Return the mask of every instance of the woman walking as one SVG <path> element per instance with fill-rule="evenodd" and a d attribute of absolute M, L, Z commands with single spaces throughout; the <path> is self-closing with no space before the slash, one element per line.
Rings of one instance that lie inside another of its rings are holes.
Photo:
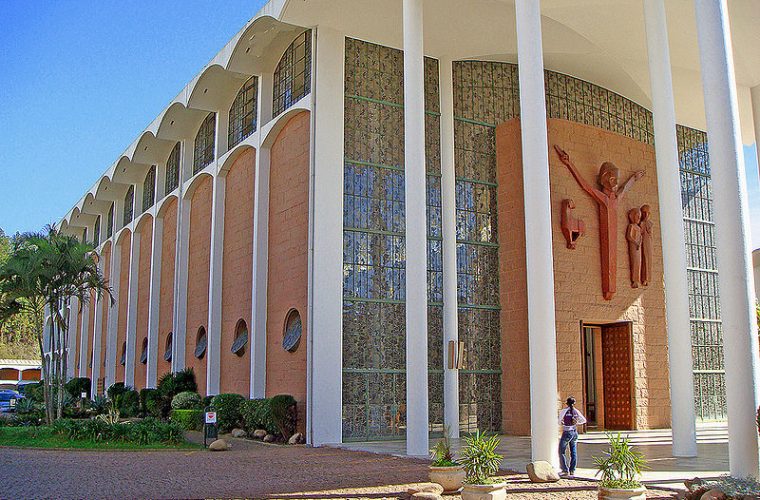
<path fill-rule="evenodd" d="M 586 423 L 585 417 L 574 407 L 576 400 L 571 396 L 566 399 L 567 407 L 562 409 L 559 414 L 559 424 L 562 425 L 563 429 L 559 445 L 559 454 L 561 470 L 560 475 L 562 477 L 573 478 L 577 462 L 577 454 L 576 445 L 578 437 L 577 429 L 577 425 L 582 425 Z M 570 451 L 570 462 L 568 468 L 565 452 L 569 445 Z"/>

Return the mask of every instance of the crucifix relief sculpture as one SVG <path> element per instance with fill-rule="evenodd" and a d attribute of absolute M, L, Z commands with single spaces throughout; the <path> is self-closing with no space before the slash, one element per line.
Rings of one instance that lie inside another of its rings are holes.
<path fill-rule="evenodd" d="M 594 199 L 598 206 L 599 212 L 600 244 L 603 296 L 605 300 L 611 300 L 616 292 L 617 244 L 619 206 L 626 192 L 644 175 L 644 171 L 638 171 L 633 175 L 620 187 L 619 183 L 619 170 L 612 162 L 604 162 L 600 167 L 598 179 L 601 190 L 585 180 L 573 163 L 568 153 L 555 144 L 554 148 L 560 160 L 568 168 L 580 187 Z"/>

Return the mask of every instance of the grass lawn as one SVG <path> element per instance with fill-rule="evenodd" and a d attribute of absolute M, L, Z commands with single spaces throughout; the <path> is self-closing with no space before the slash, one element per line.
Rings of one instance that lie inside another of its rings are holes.
<path fill-rule="evenodd" d="M 174 445 L 158 443 L 143 445 L 134 443 L 114 442 L 100 442 L 85 440 L 71 440 L 65 435 L 54 434 L 49 427 L 41 426 L 39 427 L 0 427 L 0 447 L 47 448 L 59 448 L 93 450 L 194 450 L 203 449 L 201 445 L 186 442 Z"/>

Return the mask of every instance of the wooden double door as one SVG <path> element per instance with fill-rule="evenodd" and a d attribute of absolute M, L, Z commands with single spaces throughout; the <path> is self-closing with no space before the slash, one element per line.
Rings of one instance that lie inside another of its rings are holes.
<path fill-rule="evenodd" d="M 634 424 L 633 387 L 633 348 L 631 322 L 607 324 L 582 324 L 582 351 L 584 355 L 584 398 L 589 426 L 611 430 L 631 430 Z"/>

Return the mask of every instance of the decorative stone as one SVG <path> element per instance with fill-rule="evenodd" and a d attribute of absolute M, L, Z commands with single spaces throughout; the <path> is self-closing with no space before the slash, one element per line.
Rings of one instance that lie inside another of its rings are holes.
<path fill-rule="evenodd" d="M 430 492 L 421 492 L 409 496 L 410 499 L 418 500 L 422 499 L 431 500 L 440 500 L 444 497 L 438 494 Z"/>
<path fill-rule="evenodd" d="M 685 487 L 689 490 L 691 490 L 704 484 L 704 482 L 701 478 L 697 477 L 693 477 L 695 478 L 688 480 L 688 479 L 684 481 L 684 483 Z"/>
<path fill-rule="evenodd" d="M 266 435 L 268 434 L 266 430 L 262 429 L 255 429 L 253 433 L 253 438 L 261 440 L 263 440 Z"/>
<path fill-rule="evenodd" d="M 530 462 L 526 467 L 527 472 L 531 482 L 540 483 L 557 482 L 560 478 L 551 464 L 545 461 Z"/>
<path fill-rule="evenodd" d="M 440 499 L 443 492 L 443 488 L 441 485 L 434 483 L 421 483 L 408 487 L 407 492 L 408 498 L 413 499 Z"/>
<path fill-rule="evenodd" d="M 211 451 L 226 451 L 228 450 L 228 446 L 227 442 L 223 439 L 219 439 L 214 441 L 210 444 L 208 449 Z"/>
<path fill-rule="evenodd" d="M 303 435 L 300 433 L 295 433 L 289 438 L 288 443 L 289 444 L 293 445 L 297 444 L 301 444 L 303 441 Z"/>
<path fill-rule="evenodd" d="M 267 434 L 263 439 L 264 442 L 270 443 L 275 441 L 275 436 L 271 434 Z"/>
<path fill-rule="evenodd" d="M 464 485 L 461 495 L 462 500 L 506 500 L 506 483 L 504 482 L 487 485 L 472 485 L 470 484 Z"/>
<path fill-rule="evenodd" d="M 465 477 L 465 473 L 462 466 L 439 467 L 429 466 L 429 480 L 433 483 L 441 485 L 444 490 L 444 494 L 453 494 L 459 492 L 462 488 Z"/>
<path fill-rule="evenodd" d="M 243 429 L 235 428 L 236 429 L 232 429 L 231 433 L 232 437 L 237 438 L 244 438 L 248 435 L 247 434 Z"/>
<path fill-rule="evenodd" d="M 700 498 L 700 500 L 726 500 L 727 497 L 725 493 L 719 489 L 713 488 L 704 493 Z"/>

